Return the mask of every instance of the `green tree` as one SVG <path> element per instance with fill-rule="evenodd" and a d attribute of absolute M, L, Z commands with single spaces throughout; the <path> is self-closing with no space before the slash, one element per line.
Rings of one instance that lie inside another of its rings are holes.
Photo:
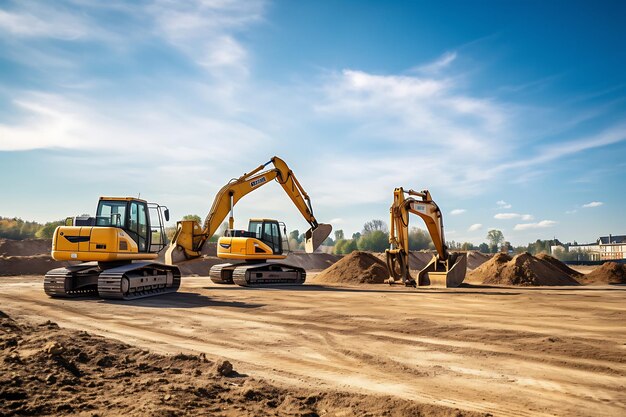
<path fill-rule="evenodd" d="M 198 223 L 202 224 L 202 221 L 200 216 L 193 214 L 188 214 L 182 217 L 183 220 L 192 220 L 197 222 Z"/>
<path fill-rule="evenodd" d="M 344 239 L 342 239 L 336 241 L 333 251 L 334 254 L 343 254 L 345 246 L 348 244 L 348 241 Z"/>
<path fill-rule="evenodd" d="M 344 234 L 343 230 L 339 229 L 334 232 L 335 237 L 335 241 L 343 240 L 344 238 Z"/>
<path fill-rule="evenodd" d="M 376 231 L 387 232 L 387 226 L 385 222 L 381 220 L 375 219 L 365 223 L 363 227 L 363 235 Z"/>
<path fill-rule="evenodd" d="M 349 254 L 357 250 L 358 250 L 357 244 L 357 240 L 353 239 L 350 240 L 346 242 L 349 242 L 344 246 L 343 250 L 343 254 Z"/>
<path fill-rule="evenodd" d="M 289 239 L 292 240 L 293 240 L 299 243 L 303 240 L 300 239 L 300 233 L 298 230 L 294 230 L 289 233 Z"/>
<path fill-rule="evenodd" d="M 415 227 L 410 229 L 408 237 L 409 239 L 409 250 L 424 250 L 429 249 L 433 246 L 432 241 L 429 234 L 425 230 Z"/>
<path fill-rule="evenodd" d="M 488 244 L 483 242 L 479 245 L 478 250 L 482 253 L 489 253 L 489 246 Z"/>
<path fill-rule="evenodd" d="M 476 248 L 472 243 L 468 242 L 464 242 L 461 246 L 461 250 L 465 251 L 476 250 Z"/>
<path fill-rule="evenodd" d="M 360 237 L 361 237 L 361 233 L 360 232 L 356 232 L 352 234 L 352 238 L 353 240 L 357 240 L 357 242 Z"/>
<path fill-rule="evenodd" d="M 364 233 L 358 241 L 357 246 L 359 250 L 378 252 L 383 252 L 389 246 L 388 239 L 388 234 L 380 230 L 373 230 L 368 233 Z"/>
<path fill-rule="evenodd" d="M 498 250 L 499 246 L 504 242 L 504 238 L 503 233 L 499 230 L 495 229 L 491 229 L 487 234 L 486 239 L 488 240 L 490 244 L 491 252 L 494 253 Z"/>
<path fill-rule="evenodd" d="M 52 238 L 57 227 L 65 224 L 65 220 L 58 220 L 60 221 L 52 222 L 48 222 L 35 233 L 35 237 L 44 239 L 48 239 Z"/>

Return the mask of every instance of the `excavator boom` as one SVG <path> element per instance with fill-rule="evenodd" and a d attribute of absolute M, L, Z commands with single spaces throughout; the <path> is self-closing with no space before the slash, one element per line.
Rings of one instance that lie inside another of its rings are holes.
<path fill-rule="evenodd" d="M 313 213 L 310 199 L 291 170 L 283 160 L 275 156 L 265 163 L 260 165 L 250 172 L 230 181 L 220 189 L 215 198 L 202 227 L 194 221 L 178 221 L 176 232 L 165 254 L 165 264 L 173 265 L 183 260 L 199 257 L 203 246 L 210 237 L 216 232 L 223 221 L 228 216 L 229 229 L 234 229 L 233 209 L 240 199 L 249 193 L 275 180 L 279 183 L 302 215 L 311 227 L 305 234 L 306 239 L 305 248 L 308 253 L 315 251 L 328 236 L 333 229 L 330 225 L 318 223 Z M 265 169 L 272 163 L 273 168 Z"/>
<path fill-rule="evenodd" d="M 445 243 L 442 214 L 440 209 L 432 199 L 429 190 L 418 192 L 413 190 L 405 191 L 402 187 L 394 189 L 394 199 L 390 211 L 390 225 L 389 240 L 391 248 L 386 251 L 387 264 L 390 274 L 389 283 L 393 283 L 397 280 L 401 280 L 405 285 L 412 285 L 446 287 L 458 287 L 465 278 L 467 258 L 465 254 L 450 253 Z M 408 258 L 409 248 L 408 227 L 410 213 L 417 215 L 423 220 L 431 237 L 437 253 L 425 268 L 419 271 L 417 280 L 413 279 L 410 274 Z"/>

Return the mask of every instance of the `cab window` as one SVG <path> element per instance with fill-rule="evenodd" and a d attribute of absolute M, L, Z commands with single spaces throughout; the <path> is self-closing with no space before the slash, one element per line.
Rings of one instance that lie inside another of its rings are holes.
<path fill-rule="evenodd" d="M 109 201 L 101 200 L 99 203 L 96 215 L 96 226 L 101 226 L 110 227 L 110 226 L 123 228 L 125 226 L 126 214 L 126 201 Z"/>

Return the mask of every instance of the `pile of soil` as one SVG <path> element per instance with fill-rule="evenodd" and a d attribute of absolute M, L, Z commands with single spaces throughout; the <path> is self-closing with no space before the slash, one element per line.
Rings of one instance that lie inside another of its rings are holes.
<path fill-rule="evenodd" d="M 550 262 L 536 257 L 527 252 L 519 254 L 512 258 L 506 254 L 500 253 L 495 255 L 488 261 L 469 273 L 467 279 L 468 283 L 523 286 L 556 286 L 579 285 L 578 281 L 559 268 L 555 266 Z"/>
<path fill-rule="evenodd" d="M 409 261 L 409 269 L 411 270 L 418 271 L 424 268 L 431 260 L 437 253 L 434 251 L 409 251 L 408 259 Z M 372 254 L 386 264 L 386 253 L 374 253 Z"/>
<path fill-rule="evenodd" d="M 329 283 L 345 283 L 350 284 L 379 283 L 383 283 L 389 276 L 385 263 L 372 253 L 359 251 L 355 251 L 350 254 L 345 256 L 340 260 L 314 277 L 316 282 Z"/>
<path fill-rule="evenodd" d="M 577 279 L 583 275 L 583 274 L 571 268 L 564 263 L 553 257 L 545 253 L 541 253 L 536 256 L 539 259 L 546 261 L 550 263 L 570 276 Z"/>
<path fill-rule="evenodd" d="M 607 262 L 602 265 L 591 272 L 584 275 L 582 273 L 578 280 L 584 285 L 595 285 L 618 284 L 626 284 L 626 265 L 614 262 Z"/>
<path fill-rule="evenodd" d="M 342 256 L 319 252 L 312 253 L 300 252 L 291 252 L 284 261 L 285 263 L 303 268 L 308 271 L 323 270 L 329 267 L 341 259 L 342 259 Z"/>
<path fill-rule="evenodd" d="M 492 256 L 476 251 L 469 251 L 467 257 L 467 266 L 468 270 L 472 270 L 477 268 L 489 260 Z"/>
<path fill-rule="evenodd" d="M 51 239 L 26 239 L 22 240 L 0 239 L 0 276 L 5 275 L 41 275 L 52 269 L 69 265 L 69 262 L 62 262 L 54 261 L 50 256 L 52 241 Z"/>
<path fill-rule="evenodd" d="M 158 355 L 120 342 L 83 332 L 64 329 L 49 321 L 37 325 L 23 321 L 15 321 L 0 311 L 0 360 L 3 371 L 0 375 L 0 416 L 32 415 L 85 415 L 171 416 L 186 415 L 252 416 L 267 415 L 313 417 L 324 415 L 370 415 L 403 416 L 408 415 L 451 416 L 478 416 L 479 414 L 441 406 L 420 404 L 387 396 L 361 395 L 335 391 L 319 391 L 297 387 L 281 388 L 237 372 L 229 361 L 212 362 L 203 355 L 178 354 L 171 356 Z"/>
<path fill-rule="evenodd" d="M 21 240 L 3 239 L 0 239 L 0 256 L 8 257 L 11 256 L 25 256 L 46 255 L 50 255 L 52 244 L 52 239 L 27 239 Z"/>

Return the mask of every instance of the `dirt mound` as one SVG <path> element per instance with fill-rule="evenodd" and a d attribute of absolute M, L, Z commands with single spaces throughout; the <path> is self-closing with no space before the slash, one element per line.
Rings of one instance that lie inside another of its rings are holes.
<path fill-rule="evenodd" d="M 429 263 L 436 252 L 432 251 L 410 251 L 408 256 L 409 262 L 409 270 L 421 270 Z M 386 253 L 371 253 L 376 257 L 386 264 Z"/>
<path fill-rule="evenodd" d="M 337 262 L 317 275 L 315 279 L 316 282 L 331 283 L 349 283 L 353 284 L 366 283 L 383 283 L 389 276 L 385 263 L 372 253 L 357 251 L 345 256 Z"/>
<path fill-rule="evenodd" d="M 467 282 L 472 283 L 502 285 L 531 286 L 555 286 L 578 285 L 577 281 L 569 275 L 549 262 L 535 257 L 529 253 L 521 253 L 512 258 L 505 254 L 495 254 L 492 259 L 486 262 L 476 269 L 468 274 Z"/>
<path fill-rule="evenodd" d="M 318 252 L 314 253 L 298 252 L 292 252 L 287 257 L 284 262 L 288 264 L 300 267 L 306 270 L 324 270 L 338 261 L 343 258 L 342 256 Z"/>
<path fill-rule="evenodd" d="M 595 285 L 618 284 L 626 284 L 626 265 L 614 262 L 607 262 L 605 263 L 588 274 L 582 275 L 577 279 L 584 285 Z"/>
<path fill-rule="evenodd" d="M 69 262 L 61 262 L 55 261 L 48 255 L 37 255 L 33 256 L 0 256 L 0 276 L 7 275 L 42 275 L 52 269 L 66 266 L 70 264 Z"/>
<path fill-rule="evenodd" d="M 22 240 L 0 239 L 0 256 L 32 256 L 45 254 L 50 255 L 52 244 L 52 239 L 26 239 Z"/>
<path fill-rule="evenodd" d="M 278 388 L 266 382 L 238 373 L 230 362 L 222 360 L 212 362 L 203 354 L 178 354 L 170 356 L 159 355 L 113 340 L 83 332 L 64 329 L 49 321 L 37 325 L 12 319 L 0 311 L 0 357 L 3 371 L 0 375 L 0 416 L 34 415 L 117 415 L 140 416 L 216 415 L 229 417 L 240 416 L 281 415 L 315 416 L 322 415 L 384 415 L 394 417 L 409 415 L 452 416 L 475 416 L 479 414 L 441 406 L 420 404 L 387 396 L 362 395 L 336 391 L 319 391 L 300 387 Z"/>
<path fill-rule="evenodd" d="M 470 271 L 477 268 L 489 260 L 492 256 L 476 251 L 469 251 L 467 258 L 467 267 Z"/>
<path fill-rule="evenodd" d="M 545 253 L 540 253 L 535 257 L 541 260 L 546 261 L 567 274 L 571 277 L 578 278 L 583 275 L 583 274 L 571 268 L 559 260 Z"/>

